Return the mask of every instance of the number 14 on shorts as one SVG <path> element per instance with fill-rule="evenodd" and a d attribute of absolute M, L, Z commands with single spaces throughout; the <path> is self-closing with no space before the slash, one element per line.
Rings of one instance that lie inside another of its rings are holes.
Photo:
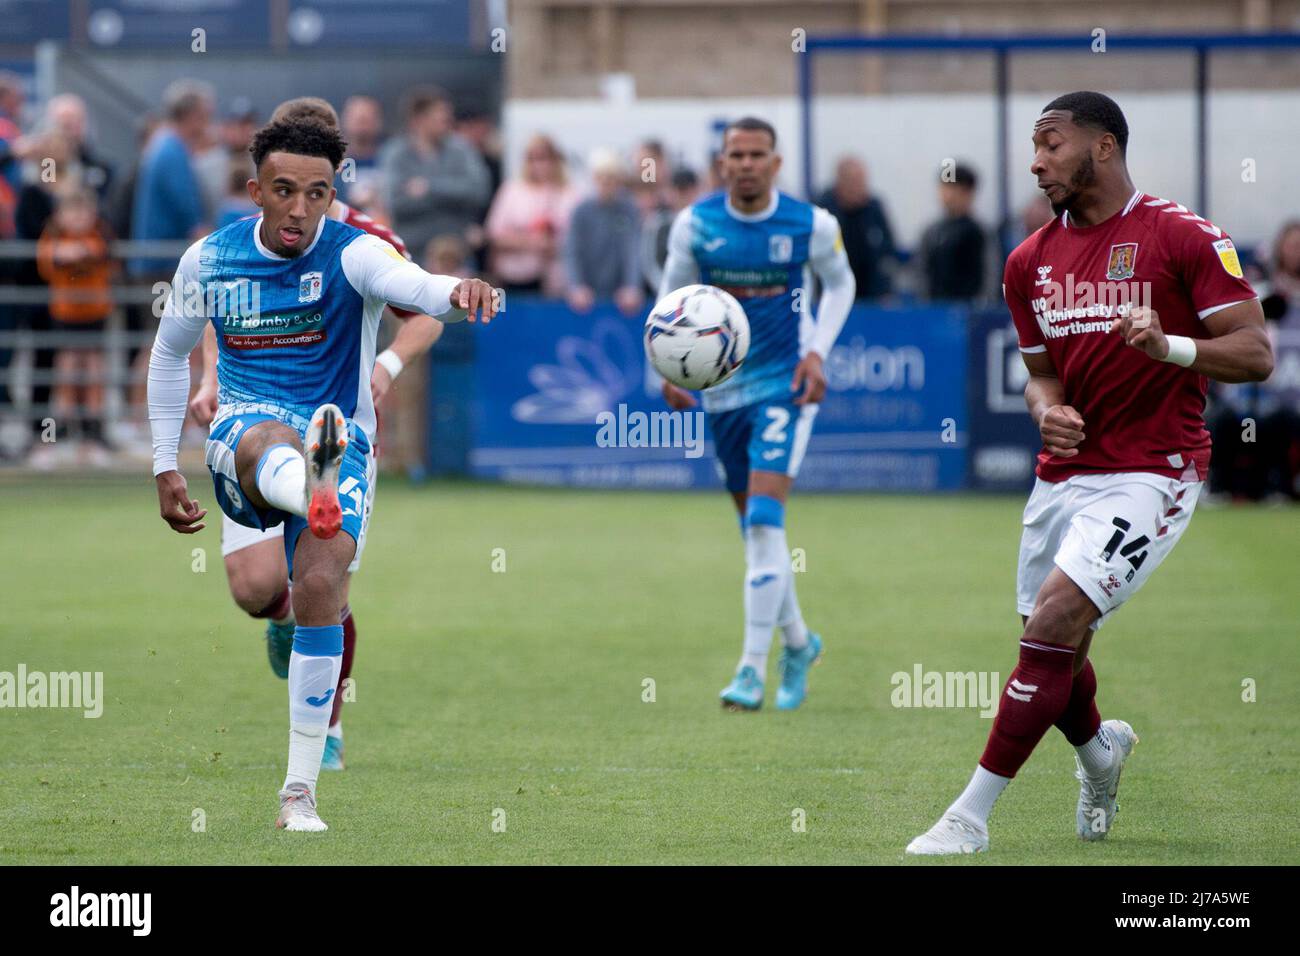
<path fill-rule="evenodd" d="M 1124 579 L 1130 583 L 1147 556 L 1146 550 L 1136 553 L 1150 543 L 1150 538 L 1144 534 L 1124 546 L 1123 542 L 1125 537 L 1131 529 L 1131 522 L 1116 515 L 1111 522 L 1117 529 L 1112 535 L 1103 551 L 1104 561 L 1111 562 L 1118 548 L 1120 555 L 1129 561 L 1131 568 Z"/>

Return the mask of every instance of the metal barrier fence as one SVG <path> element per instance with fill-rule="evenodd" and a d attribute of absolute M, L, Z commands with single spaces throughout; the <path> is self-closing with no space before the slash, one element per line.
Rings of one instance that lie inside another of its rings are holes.
<path fill-rule="evenodd" d="M 155 282 L 133 279 L 122 267 L 110 288 L 112 306 L 98 348 L 105 360 L 103 374 L 94 378 L 61 374 L 53 369 L 52 352 L 88 346 L 86 333 L 58 327 L 47 315 L 53 292 L 48 284 L 19 284 L 13 277 L 12 263 L 36 261 L 37 241 L 1 240 L 0 263 L 7 278 L 0 285 L 0 416 L 37 420 L 55 413 L 52 400 L 37 401 L 36 396 L 58 385 L 102 385 L 106 390 L 103 414 L 106 420 L 120 419 L 128 414 L 126 390 L 133 385 L 143 386 L 143 378 L 132 372 L 130 356 L 152 345 L 156 316 L 168 292 L 157 290 Z M 178 260 L 188 246 L 188 241 L 120 241 L 109 243 L 110 258 L 120 266 L 132 257 L 153 256 Z M 126 310 L 142 310 L 149 318 L 132 331 Z M 69 292 L 60 293 L 68 302 L 102 295 L 91 291 L 78 296 Z M 72 413 L 83 417 L 87 410 L 77 406 Z"/>

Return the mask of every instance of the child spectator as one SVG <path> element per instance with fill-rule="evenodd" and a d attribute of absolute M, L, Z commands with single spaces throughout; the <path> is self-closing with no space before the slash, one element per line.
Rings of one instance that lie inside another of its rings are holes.
<path fill-rule="evenodd" d="M 54 418 L 62 429 L 81 411 L 81 436 L 86 444 L 88 463 L 99 468 L 111 462 L 103 431 L 105 357 L 102 344 L 106 323 L 113 306 L 111 291 L 113 264 L 109 256 L 105 224 L 98 216 L 94 194 L 77 189 L 59 197 L 54 215 L 38 239 L 37 258 L 39 273 L 50 286 L 50 314 L 55 329 L 67 335 L 75 335 L 77 344 L 60 346 L 55 357 L 56 385 L 53 398 Z"/>

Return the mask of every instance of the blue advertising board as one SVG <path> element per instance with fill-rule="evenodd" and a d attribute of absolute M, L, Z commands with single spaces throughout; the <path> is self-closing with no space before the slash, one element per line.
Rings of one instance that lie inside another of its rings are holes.
<path fill-rule="evenodd" d="M 390 47 L 399 46 L 470 46 L 470 5 L 468 0 L 385 0 L 381 4 L 370 0 L 290 0 L 286 31 L 291 44 L 300 47 L 311 47 L 372 45 Z"/>
<path fill-rule="evenodd" d="M 34 45 L 44 40 L 67 41 L 71 31 L 71 9 L 69 5 L 48 0 L 0 0 L 0 41 L 7 47 Z"/>
<path fill-rule="evenodd" d="M 990 491 L 1023 492 L 1031 487 L 1041 440 L 1038 430 L 1028 413 L 1024 398 L 1028 374 L 1018 346 L 1018 338 L 1009 314 L 1005 308 L 974 311 L 969 318 L 969 404 L 970 426 L 969 488 Z"/>
<path fill-rule="evenodd" d="M 181 52 L 192 50 L 197 39 L 193 31 L 202 29 L 202 49 L 211 52 L 232 48 L 265 47 L 270 43 L 270 7 L 258 0 L 89 0 L 87 7 L 86 36 L 91 46 L 103 48 L 151 46 Z"/>
<path fill-rule="evenodd" d="M 577 486 L 686 488 L 721 487 L 702 413 L 670 414 L 654 384 L 648 380 L 639 319 L 627 319 L 609 305 L 579 317 L 561 303 L 511 298 L 505 315 L 476 335 L 469 472 L 477 477 L 509 481 Z M 856 306 L 826 364 L 829 391 L 821 406 L 797 484 L 802 490 L 955 490 L 966 481 L 966 330 L 963 310 L 941 308 L 891 311 Z"/>

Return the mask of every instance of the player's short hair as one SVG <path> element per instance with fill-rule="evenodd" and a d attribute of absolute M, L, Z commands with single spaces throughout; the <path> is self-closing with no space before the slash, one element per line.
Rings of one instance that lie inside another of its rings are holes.
<path fill-rule="evenodd" d="M 1045 106 L 1042 112 L 1057 110 L 1070 112 L 1074 125 L 1100 129 L 1113 135 L 1119 147 L 1121 154 L 1125 156 L 1129 134 L 1128 125 L 1120 107 L 1114 100 L 1102 93 L 1091 91 L 1077 91 L 1059 96 Z"/>
<path fill-rule="evenodd" d="M 340 126 L 338 114 L 329 102 L 319 97 L 304 96 L 288 100 L 280 104 L 271 115 L 269 122 L 274 123 L 286 121 L 311 121 L 320 123 L 328 127 L 336 129 Z"/>
<path fill-rule="evenodd" d="M 301 155 L 327 158 L 336 170 L 343 160 L 346 150 L 346 144 L 337 128 L 332 128 L 311 120 L 287 120 L 270 123 L 257 131 L 254 135 L 250 149 L 255 165 L 259 168 L 266 156 L 273 152 L 285 152 Z"/>
<path fill-rule="evenodd" d="M 767 133 L 771 140 L 772 149 L 775 149 L 777 141 L 776 129 L 768 122 L 759 118 L 751 116 L 746 116 L 729 123 L 723 131 L 723 140 L 732 130 L 759 131 Z"/>

